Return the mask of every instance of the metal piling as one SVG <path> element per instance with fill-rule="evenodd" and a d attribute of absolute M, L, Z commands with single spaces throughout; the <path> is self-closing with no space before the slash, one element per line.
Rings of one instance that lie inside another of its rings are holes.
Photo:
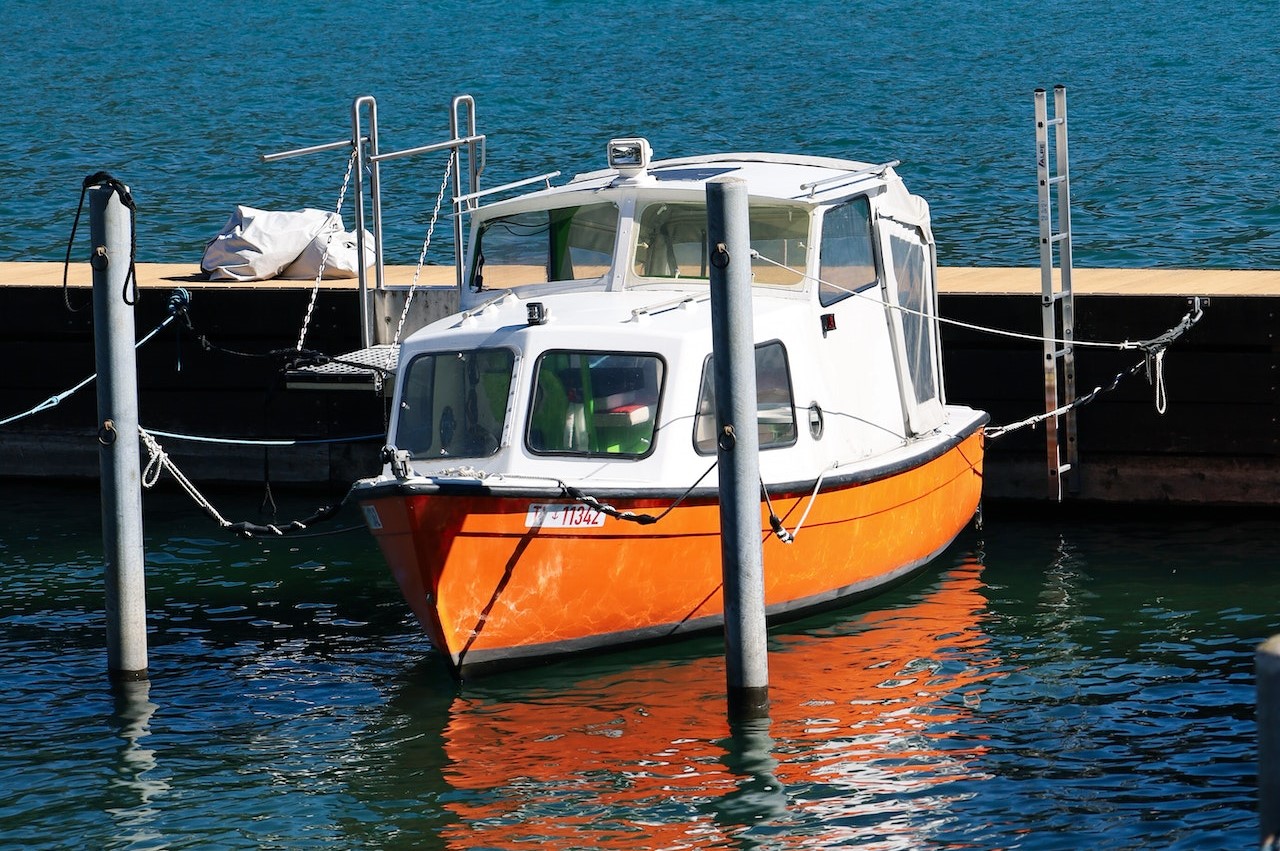
<path fill-rule="evenodd" d="M 97 372 L 98 431 L 107 618 L 108 666 L 110 678 L 120 681 L 146 680 L 148 673 L 140 457 L 134 315 L 128 292 L 132 247 L 132 222 L 115 185 L 103 184 L 89 189 L 95 352 Z"/>
<path fill-rule="evenodd" d="M 752 317 L 750 239 L 747 185 L 741 179 L 725 177 L 707 183 L 708 241 L 717 432 L 726 651 L 727 693 L 730 720 L 768 718 L 768 680 L 762 550 L 754 340 Z"/>

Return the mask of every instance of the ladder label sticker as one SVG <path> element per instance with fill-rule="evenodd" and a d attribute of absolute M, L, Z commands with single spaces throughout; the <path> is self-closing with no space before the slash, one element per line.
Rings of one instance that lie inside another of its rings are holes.
<path fill-rule="evenodd" d="M 381 520 L 376 507 L 372 505 L 363 505 L 362 509 L 367 526 L 372 530 L 379 530 L 383 528 Z"/>
<path fill-rule="evenodd" d="M 599 527 L 604 525 L 606 516 L 603 512 L 582 504 L 544 504 L 537 503 L 529 505 L 525 520 L 525 528 L 572 528 Z"/>

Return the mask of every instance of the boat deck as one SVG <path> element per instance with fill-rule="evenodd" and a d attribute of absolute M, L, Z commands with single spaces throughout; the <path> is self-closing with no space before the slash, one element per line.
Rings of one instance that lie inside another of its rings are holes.
<path fill-rule="evenodd" d="M 1280 270 L 1130 269 L 1075 268 L 1072 274 L 1073 291 L 1080 295 L 1225 296 L 1280 296 Z M 939 269 L 939 288 L 943 294 L 1006 295 L 1040 293 L 1042 275 L 1037 267 L 946 267 Z M 143 263 L 136 266 L 140 286 L 159 287 L 310 289 L 315 280 L 287 280 L 278 278 L 260 282 L 208 281 L 196 264 Z M 62 286 L 63 264 L 55 262 L 1 262 L 0 267 L 0 286 Z M 455 279 L 452 267 L 425 266 L 419 276 L 420 286 L 452 286 Z M 389 266 L 385 268 L 385 283 L 395 286 L 409 286 L 413 281 L 415 266 Z M 72 263 L 67 275 L 68 285 L 90 287 L 93 275 L 87 263 Z M 333 279 L 322 282 L 325 289 L 347 289 L 356 287 L 356 279 Z"/>

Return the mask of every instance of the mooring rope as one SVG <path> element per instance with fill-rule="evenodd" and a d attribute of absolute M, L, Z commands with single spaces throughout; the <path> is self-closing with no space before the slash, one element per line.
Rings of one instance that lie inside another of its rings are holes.
<path fill-rule="evenodd" d="M 1004 426 L 986 427 L 984 435 L 993 439 L 1013 431 L 1057 417 L 1090 403 L 1100 395 L 1113 391 L 1123 379 L 1146 367 L 1148 382 L 1155 385 L 1157 412 L 1165 414 L 1168 402 L 1164 374 L 1164 355 L 1171 344 L 1197 324 L 1204 314 L 1200 298 L 1193 299 L 1191 308 L 1174 327 L 1151 339 L 1135 341 L 1107 342 L 1057 339 L 994 328 L 933 315 L 900 305 L 828 282 L 768 258 L 753 249 L 751 256 L 832 288 L 872 302 L 879 306 L 977 332 L 1043 343 L 1050 342 L 1061 345 L 1126 350 L 1142 349 L 1146 356 L 1132 367 L 1117 374 L 1109 384 L 1096 387 L 1090 392 L 1052 411 L 1030 417 L 1024 420 Z"/>
<path fill-rule="evenodd" d="M 170 439 L 190 442 L 225 445 L 276 447 L 286 447 L 359 443 L 385 440 L 385 434 L 380 433 L 336 438 L 281 438 L 277 439 L 261 438 L 217 437 L 165 431 L 153 428 L 149 430 L 152 434 Z"/>
<path fill-rule="evenodd" d="M 47 399 L 30 409 L 21 413 L 9 417 L 0 421 L 0 426 L 4 426 L 52 408 L 60 404 L 68 398 L 94 381 L 97 377 L 96 371 L 70 388 Z M 140 348 L 157 335 L 160 331 L 177 318 L 175 314 L 170 315 L 135 344 L 135 350 Z"/>
<path fill-rule="evenodd" d="M 1052 411 L 1037 415 L 1018 422 L 1002 426 L 987 427 L 984 431 L 986 437 L 994 439 L 1025 427 L 1033 427 L 1041 422 L 1062 415 L 1092 402 L 1100 395 L 1113 391 L 1126 378 L 1145 368 L 1148 382 L 1154 384 L 1156 391 L 1156 410 L 1163 415 L 1167 408 L 1167 395 L 1164 376 L 1164 357 L 1167 350 L 1175 341 L 1198 323 L 1204 314 L 1198 300 L 1177 325 L 1158 337 L 1143 343 L 1142 347 L 1146 352 L 1145 357 L 1130 367 L 1117 373 L 1108 384 L 1096 386 L 1092 391 Z"/>
<path fill-rule="evenodd" d="M 1178 326 L 1151 340 L 1109 342 L 1059 339 L 975 324 L 928 313 L 889 302 L 861 291 L 849 289 L 769 258 L 752 248 L 751 257 L 785 270 L 806 279 L 870 302 L 882 307 L 956 327 L 996 336 L 1043 343 L 1048 342 L 1062 345 L 1120 350 L 1147 349 L 1175 331 Z"/>
<path fill-rule="evenodd" d="M 222 528 L 246 537 L 271 535 L 280 536 L 308 530 L 314 524 L 328 519 L 337 514 L 349 499 L 351 492 L 350 488 L 339 502 L 319 509 L 309 517 L 282 524 L 258 524 L 246 521 L 233 522 L 226 519 L 178 467 L 152 434 L 139 426 L 139 435 L 150 456 L 141 476 L 143 488 L 151 488 L 158 482 L 162 473 L 167 470 L 179 485 L 207 515 Z"/>
<path fill-rule="evenodd" d="M 136 205 L 127 186 L 104 170 L 87 176 L 83 181 L 79 202 L 67 246 L 67 250 L 64 262 L 63 287 L 63 299 L 68 311 L 77 312 L 84 309 L 87 305 L 77 308 L 70 304 L 68 277 L 72 249 L 87 192 L 92 187 L 106 185 L 120 197 L 121 203 L 130 211 L 130 233 L 131 239 L 129 265 L 124 284 L 122 296 L 125 303 L 131 306 L 136 305 L 138 293 L 136 273 Z M 133 286 L 132 298 L 129 289 L 131 282 Z"/>
<path fill-rule="evenodd" d="M 694 491 L 716 466 L 717 462 L 713 461 L 706 471 L 675 500 L 656 516 L 648 514 L 621 510 L 559 480 L 557 482 L 565 496 L 614 518 L 643 525 L 649 525 L 659 522 L 678 506 Z"/>

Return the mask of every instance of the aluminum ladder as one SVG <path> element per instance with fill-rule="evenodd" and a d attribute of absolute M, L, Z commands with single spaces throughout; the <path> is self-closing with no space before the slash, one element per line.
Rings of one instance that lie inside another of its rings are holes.
<path fill-rule="evenodd" d="M 1072 261 L 1068 151 L 1068 130 L 1065 86 L 1057 85 L 1054 89 L 1054 118 L 1048 118 L 1045 89 L 1034 91 L 1042 298 L 1042 323 L 1044 370 L 1048 495 L 1061 502 L 1065 491 L 1072 493 L 1079 491 L 1076 411 L 1069 408 L 1076 400 L 1074 353 L 1074 307 L 1071 281 Z"/>

